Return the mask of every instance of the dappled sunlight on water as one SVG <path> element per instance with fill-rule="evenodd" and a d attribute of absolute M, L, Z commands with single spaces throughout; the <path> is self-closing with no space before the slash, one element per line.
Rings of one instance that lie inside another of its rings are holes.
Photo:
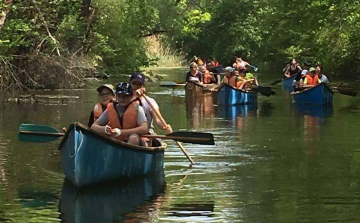
<path fill-rule="evenodd" d="M 166 121 L 171 124 L 174 131 L 189 131 L 214 133 L 215 145 L 182 144 L 196 164 L 192 165 L 173 141 L 166 141 L 168 147 L 165 153 L 164 175 L 158 175 L 154 178 L 143 178 L 80 190 L 64 181 L 58 147 L 60 140 L 40 144 L 19 142 L 17 136 L 18 127 L 22 123 L 31 123 L 49 125 L 59 130 L 76 121 L 86 124 L 91 110 L 97 99 L 96 87 L 89 90 L 78 90 L 47 91 L 43 94 L 57 94 L 78 96 L 74 103 L 61 104 L 51 103 L 5 103 L 0 111 L 0 221 L 17 222 L 51 222 L 55 221 L 78 222 L 239 222 L 358 222 L 360 218 L 358 210 L 360 206 L 360 152 L 359 148 L 360 142 L 358 135 L 360 123 L 359 99 L 335 94 L 333 105 L 327 106 L 299 106 L 293 103 L 290 95 L 278 86 L 274 86 L 277 95 L 269 97 L 259 96 L 257 104 L 227 107 L 217 106 L 216 99 L 209 97 L 187 100 L 183 86 L 176 89 L 160 87 L 158 83 L 147 83 L 147 94 L 156 100 Z M 177 70 L 174 75 L 172 71 L 162 70 L 164 80 L 179 81 L 185 76 L 184 70 Z M 260 78 L 268 78 L 261 83 L 267 84 L 274 80 L 265 74 Z M 162 131 L 155 129 L 160 134 L 167 134 Z"/>

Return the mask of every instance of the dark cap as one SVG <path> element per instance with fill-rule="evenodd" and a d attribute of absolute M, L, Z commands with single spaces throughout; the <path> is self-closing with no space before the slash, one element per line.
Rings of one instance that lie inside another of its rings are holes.
<path fill-rule="evenodd" d="M 137 81 L 143 84 L 143 86 L 145 82 L 145 78 L 143 74 L 139 72 L 135 72 L 137 73 L 133 73 L 131 76 L 130 81 L 131 84 L 133 81 Z"/>
<path fill-rule="evenodd" d="M 119 82 L 116 87 L 116 94 L 123 94 L 132 96 L 133 95 L 133 91 L 131 85 L 125 82 Z"/>
<path fill-rule="evenodd" d="M 100 86 L 97 88 L 97 90 L 100 94 L 101 92 L 103 89 L 103 88 L 107 88 L 108 89 L 114 94 L 115 94 L 115 89 L 113 85 L 111 84 L 104 84 Z"/>

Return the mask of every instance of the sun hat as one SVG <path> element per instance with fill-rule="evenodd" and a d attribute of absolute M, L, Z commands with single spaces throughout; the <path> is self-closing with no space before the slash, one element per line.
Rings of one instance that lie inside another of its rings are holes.
<path fill-rule="evenodd" d="M 108 89 L 114 94 L 115 94 L 115 89 L 113 85 L 111 84 L 104 84 L 100 86 L 97 88 L 97 90 L 100 94 L 101 92 L 103 89 L 103 88 L 107 88 Z"/>

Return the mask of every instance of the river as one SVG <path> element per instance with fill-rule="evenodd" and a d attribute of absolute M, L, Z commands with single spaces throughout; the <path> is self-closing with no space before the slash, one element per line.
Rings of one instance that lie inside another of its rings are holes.
<path fill-rule="evenodd" d="M 147 83 L 148 95 L 156 99 L 160 106 L 163 116 L 175 131 L 179 130 L 209 132 L 214 134 L 215 146 L 183 144 L 196 164 L 190 167 L 187 159 L 173 141 L 168 141 L 163 175 L 139 179 L 132 182 L 112 184 L 87 191 L 78 191 L 64 180 L 58 147 L 60 140 L 41 144 L 20 142 L 17 133 L 20 123 L 29 123 L 49 125 L 60 130 L 73 122 L 81 122 L 87 124 L 90 112 L 98 97 L 95 88 L 84 90 L 39 91 L 35 94 L 78 96 L 69 100 L 33 103 L 0 102 L 0 222 L 144 222 L 169 222 L 173 221 L 188 222 L 204 221 L 209 222 L 285 222 L 360 222 L 360 136 L 360 99 L 339 94 L 334 95 L 333 105 L 297 107 L 293 103 L 289 93 L 281 89 L 280 85 L 274 86 L 277 95 L 269 97 L 259 95 L 257 105 L 226 108 L 214 105 L 211 97 L 186 103 L 184 88 L 175 89 L 159 87 L 159 83 Z M 165 76 L 164 80 L 176 81 L 184 79 L 185 69 L 160 69 L 155 72 Z M 263 73 L 259 70 L 259 80 L 267 86 L 280 75 L 271 72 Z"/>

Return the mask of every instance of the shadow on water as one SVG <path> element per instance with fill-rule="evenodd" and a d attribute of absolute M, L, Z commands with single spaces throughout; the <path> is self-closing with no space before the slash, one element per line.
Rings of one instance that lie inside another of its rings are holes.
<path fill-rule="evenodd" d="M 132 179 L 127 182 L 115 182 L 111 184 L 80 189 L 72 185 L 69 181 L 65 180 L 63 186 L 59 208 L 61 213 L 60 218 L 65 222 L 79 222 L 89 223 L 122 221 L 145 222 L 151 221 L 153 212 L 157 212 L 163 201 L 165 194 L 166 184 L 163 171 L 162 173 L 136 179 Z"/>

